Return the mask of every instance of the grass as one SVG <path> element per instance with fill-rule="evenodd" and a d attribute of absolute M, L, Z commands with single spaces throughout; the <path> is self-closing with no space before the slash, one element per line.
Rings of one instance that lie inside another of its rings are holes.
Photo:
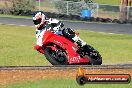
<path fill-rule="evenodd" d="M 115 5 L 120 5 L 120 1 L 122 0 L 92 0 L 95 2 L 101 4 L 102 4 Z"/>
<path fill-rule="evenodd" d="M 115 63 L 121 63 L 129 61 L 131 61 L 132 55 L 131 56 L 132 48 L 131 46 L 132 42 L 132 38 L 131 40 L 132 36 L 130 35 L 124 35 L 112 34 L 108 34 L 106 33 L 102 34 L 94 32 L 89 32 L 89 33 L 85 31 L 79 31 L 80 33 L 81 38 L 84 39 L 85 39 L 85 41 L 96 48 L 101 54 L 103 58 L 103 62 L 104 64 L 108 63 L 106 64 Z"/>
<path fill-rule="evenodd" d="M 51 79 L 53 80 L 46 79 L 48 80 L 33 81 L 28 81 L 20 83 L 16 83 L 9 85 L 8 85 L 4 88 L 118 88 L 116 87 L 121 88 L 131 88 L 132 87 L 132 83 L 128 84 L 86 84 L 83 86 L 79 86 L 76 82 L 75 80 L 67 79 Z"/>
<path fill-rule="evenodd" d="M 34 28 L 30 27 L 11 26 L 4 25 L 0 25 L 0 38 L 1 36 L 0 43 L 0 66 L 19 66 L 17 65 L 21 66 L 26 65 L 24 66 L 37 65 L 45 65 L 49 64 L 45 62 L 48 61 L 44 59 L 43 55 L 39 54 L 35 51 L 33 47 L 36 41 L 35 36 L 34 37 L 35 33 L 35 32 Z"/>
<path fill-rule="evenodd" d="M 49 62 L 45 59 L 43 55 L 39 54 L 38 52 L 34 50 L 33 46 L 34 46 L 36 41 L 35 34 L 35 29 L 32 27 L 13 26 L 5 25 L 0 25 L 0 62 L 0 66 L 40 66 L 49 65 Z M 107 64 L 120 63 L 132 61 L 131 59 L 132 57 L 132 53 L 131 55 L 132 49 L 132 35 L 128 35 L 110 34 L 105 33 L 103 34 L 101 33 L 91 32 L 84 30 L 78 30 L 79 33 L 80 31 L 80 37 L 99 51 L 103 58 L 103 64 Z"/>

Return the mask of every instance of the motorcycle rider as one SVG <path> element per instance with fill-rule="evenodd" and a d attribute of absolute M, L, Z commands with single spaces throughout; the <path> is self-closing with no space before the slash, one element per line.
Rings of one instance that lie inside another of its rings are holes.
<path fill-rule="evenodd" d="M 50 23 L 52 20 L 49 19 L 49 22 L 46 21 L 47 18 L 46 17 L 43 11 L 38 11 L 34 13 L 33 16 L 33 21 L 35 25 L 36 29 L 36 35 L 37 41 L 35 47 L 34 45 L 34 49 L 35 49 L 41 53 L 44 54 L 44 51 L 42 47 L 42 41 L 43 35 L 44 35 L 46 30 L 50 30 L 51 32 L 52 29 L 56 30 L 53 28 L 52 28 L 50 24 L 47 23 Z M 56 20 L 57 22 L 59 21 L 57 20 Z M 57 31 L 56 34 L 58 34 Z"/>
<path fill-rule="evenodd" d="M 50 18 L 48 23 L 46 23 L 46 17 L 43 11 L 38 11 L 34 13 L 33 17 L 33 21 L 35 25 L 36 29 L 36 35 L 37 41 L 35 47 L 34 45 L 34 49 L 35 49 L 41 53 L 44 54 L 44 51 L 42 47 L 42 41 L 43 35 L 44 35 L 46 30 L 53 30 L 55 33 L 56 34 L 60 34 L 66 37 L 70 40 L 77 43 L 78 45 L 82 46 L 82 47 L 86 45 L 86 42 L 85 42 L 79 38 L 79 36 L 70 28 L 66 28 L 62 29 L 64 25 L 61 21 L 54 19 Z M 59 27 L 61 30 L 58 30 Z M 48 29 L 47 28 L 48 25 Z"/>
<path fill-rule="evenodd" d="M 42 48 L 42 39 L 45 32 L 46 22 L 46 17 L 43 11 L 38 11 L 34 13 L 33 16 L 33 21 L 35 25 L 36 29 L 36 35 L 37 41 L 35 47 L 34 45 L 34 49 L 35 49 L 41 53 L 42 53 L 43 55 L 44 51 Z"/>

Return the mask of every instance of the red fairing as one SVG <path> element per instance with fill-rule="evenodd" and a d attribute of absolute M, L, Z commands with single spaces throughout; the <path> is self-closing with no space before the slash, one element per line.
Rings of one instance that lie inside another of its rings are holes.
<path fill-rule="evenodd" d="M 35 49 L 41 53 L 44 54 L 44 51 L 41 46 L 37 45 L 35 45 L 34 48 Z"/>
<path fill-rule="evenodd" d="M 64 49 L 67 53 L 68 59 L 68 63 L 71 64 L 88 63 L 89 61 L 89 59 L 87 58 L 81 58 L 79 54 L 76 52 L 78 49 L 78 48 L 75 44 L 64 37 L 60 35 L 55 34 L 49 31 L 46 31 L 44 36 L 43 37 L 43 48 L 45 48 L 48 43 L 53 43 L 59 46 Z M 54 47 L 50 47 L 54 50 L 56 48 Z"/>

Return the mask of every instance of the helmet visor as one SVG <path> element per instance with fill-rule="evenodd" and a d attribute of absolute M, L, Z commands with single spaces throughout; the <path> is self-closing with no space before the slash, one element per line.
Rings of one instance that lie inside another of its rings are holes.
<path fill-rule="evenodd" d="M 41 23 L 41 19 L 36 19 L 38 20 L 33 20 L 34 24 L 37 25 Z"/>

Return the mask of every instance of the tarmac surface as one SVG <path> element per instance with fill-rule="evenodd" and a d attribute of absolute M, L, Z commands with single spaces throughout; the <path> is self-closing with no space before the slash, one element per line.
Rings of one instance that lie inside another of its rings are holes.
<path fill-rule="evenodd" d="M 104 23 L 99 23 L 83 22 L 79 22 L 67 21 L 63 21 L 65 26 L 65 28 L 71 28 L 75 30 L 78 29 L 85 29 L 90 31 L 101 32 L 111 33 L 120 34 L 132 34 L 132 25 L 130 24 L 120 24 Z M 4 17 L 0 17 L 0 24 L 8 24 L 12 25 L 27 26 L 34 26 L 32 20 L 33 19 L 18 18 L 12 18 Z"/>

